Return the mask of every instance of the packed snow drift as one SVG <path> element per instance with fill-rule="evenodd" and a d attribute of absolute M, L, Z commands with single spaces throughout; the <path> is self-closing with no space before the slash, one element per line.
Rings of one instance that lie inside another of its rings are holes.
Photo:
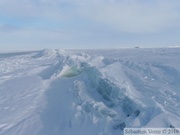
<path fill-rule="evenodd" d="M 122 135 L 124 128 L 151 128 L 155 127 L 164 128 L 180 128 L 180 48 L 143 49 L 139 48 L 132 49 L 90 50 L 49 50 L 47 49 L 39 51 L 24 52 L 4 53 L 0 53 L 0 135 Z"/>

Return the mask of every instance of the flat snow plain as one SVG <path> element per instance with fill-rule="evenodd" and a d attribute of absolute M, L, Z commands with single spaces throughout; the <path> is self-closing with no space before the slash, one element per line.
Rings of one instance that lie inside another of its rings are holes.
<path fill-rule="evenodd" d="M 167 48 L 151 49 L 135 48 L 133 49 L 85 50 L 45 50 L 26 52 L 0 53 L 0 135 L 119 135 L 123 134 L 123 128 L 128 127 L 139 127 L 146 128 L 161 127 L 166 128 L 173 127 L 180 128 L 180 48 Z"/>

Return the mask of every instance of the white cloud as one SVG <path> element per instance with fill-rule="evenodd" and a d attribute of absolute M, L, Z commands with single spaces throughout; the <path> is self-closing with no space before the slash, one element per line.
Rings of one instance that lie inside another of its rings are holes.
<path fill-rule="evenodd" d="M 64 3 L 55 0 L 49 1 L 51 0 L 17 0 L 13 1 L 9 0 L 1 0 L 0 3 L 0 13 L 4 13 L 1 15 L 4 15 L 17 18 L 34 18 L 45 19 L 49 19 L 58 20 L 66 18 L 61 7 L 58 6 Z"/>
<path fill-rule="evenodd" d="M 0 24 L 0 31 L 4 33 L 10 33 L 19 29 L 19 28 L 13 25 L 9 24 Z"/>
<path fill-rule="evenodd" d="M 180 0 L 14 0 L 16 1 L 8 0 L 0 0 L 0 12 L 7 15 L 17 17 L 32 18 L 34 17 L 43 19 L 47 19 L 57 21 L 67 20 L 79 17 L 81 18 L 100 23 L 107 26 L 124 32 L 139 33 L 158 32 L 174 26 L 177 27 L 179 25 L 180 17 L 180 10 L 178 9 L 180 6 Z"/>
<path fill-rule="evenodd" d="M 64 31 L 57 29 L 51 29 L 23 28 L 17 29 L 13 31 L 14 30 L 6 31 L 8 30 L 3 31 L 2 29 L 7 29 L 5 28 L 0 26 L 0 48 L 3 49 L 8 48 L 9 50 L 18 49 L 23 50 L 21 49 L 26 50 L 34 48 L 35 49 L 52 48 L 77 48 L 73 46 L 79 46 L 84 45 L 82 44 L 86 42 L 87 37 L 91 36 L 91 33 L 87 32 L 83 32 L 83 34 L 81 31 L 77 32 L 71 31 Z"/>
<path fill-rule="evenodd" d="M 151 2 L 146 2 L 142 3 L 142 1 L 138 0 L 118 0 L 120 1 L 114 0 L 94 0 L 87 2 L 83 2 L 82 7 L 83 8 L 79 9 L 79 13 L 81 13 L 86 17 L 94 21 L 101 22 L 99 23 L 105 24 L 110 27 L 126 32 L 137 33 L 156 32 L 164 30 L 167 28 L 172 27 L 175 25 L 179 24 L 180 18 L 180 10 L 177 10 L 178 6 L 180 6 L 180 2 L 179 1 L 157 0 L 150 3 Z"/>

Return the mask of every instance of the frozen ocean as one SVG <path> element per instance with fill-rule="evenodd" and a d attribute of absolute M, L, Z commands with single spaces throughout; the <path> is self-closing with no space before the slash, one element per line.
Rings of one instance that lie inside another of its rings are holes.
<path fill-rule="evenodd" d="M 115 49 L 93 50 L 64 50 L 56 49 L 52 50 L 46 49 L 37 51 L 0 53 L 0 135 L 122 135 L 124 128 L 180 128 L 180 48 L 131 48 L 127 49 Z"/>

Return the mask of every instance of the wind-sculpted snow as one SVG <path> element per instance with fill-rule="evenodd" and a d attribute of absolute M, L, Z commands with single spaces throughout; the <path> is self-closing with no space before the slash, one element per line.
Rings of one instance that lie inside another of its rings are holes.
<path fill-rule="evenodd" d="M 45 49 L 43 50 L 42 50 L 37 53 L 33 56 L 31 57 L 34 58 L 46 58 L 53 57 L 53 58 L 57 56 L 58 54 L 58 50 L 53 50 Z"/>
<path fill-rule="evenodd" d="M 0 54 L 0 134 L 3 135 L 91 135 L 122 135 L 124 127 L 163 127 L 178 128 L 180 124 L 180 93 L 179 89 L 180 85 L 180 65 L 178 62 L 180 58 L 180 48 L 144 49 L 139 49 L 93 50 L 45 50 L 29 52 L 11 53 Z"/>
<path fill-rule="evenodd" d="M 88 75 L 90 82 L 92 86 L 102 97 L 108 103 L 110 107 L 116 106 L 117 107 L 121 107 L 122 111 L 128 116 L 135 111 L 135 105 L 133 101 L 124 93 L 127 90 L 124 88 L 119 88 L 116 86 L 106 78 L 105 78 L 101 75 L 100 71 L 99 71 L 94 67 L 88 67 L 85 71 Z"/>

